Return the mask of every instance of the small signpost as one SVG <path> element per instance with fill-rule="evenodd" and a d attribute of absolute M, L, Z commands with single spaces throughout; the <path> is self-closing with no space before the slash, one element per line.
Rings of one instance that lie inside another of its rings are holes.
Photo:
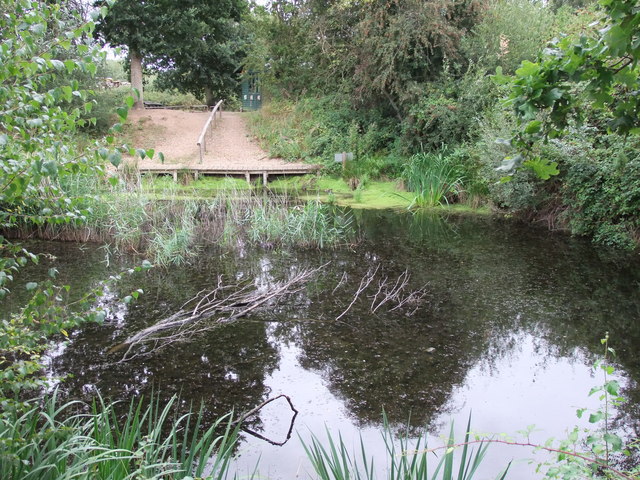
<path fill-rule="evenodd" d="M 342 162 L 342 165 L 343 171 L 346 167 L 346 162 L 349 161 L 353 161 L 354 156 L 353 152 L 344 152 L 340 153 L 336 153 L 334 156 L 335 162 L 338 163 Z"/>

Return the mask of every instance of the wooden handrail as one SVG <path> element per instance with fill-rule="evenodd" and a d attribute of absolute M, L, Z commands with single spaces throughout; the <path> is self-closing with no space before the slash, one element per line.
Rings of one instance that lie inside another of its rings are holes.
<path fill-rule="evenodd" d="M 200 135 L 197 142 L 197 145 L 199 149 L 199 153 L 200 163 L 202 163 L 204 155 L 207 151 L 206 133 L 210 130 L 212 136 L 212 128 L 215 122 L 215 114 L 219 113 L 221 118 L 222 112 L 222 106 L 223 100 L 220 100 L 214 107 L 204 126 Z"/>

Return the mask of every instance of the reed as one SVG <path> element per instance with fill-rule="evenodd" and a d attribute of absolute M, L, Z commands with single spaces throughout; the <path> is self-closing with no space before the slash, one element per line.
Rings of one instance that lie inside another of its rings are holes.
<path fill-rule="evenodd" d="M 35 236 L 39 238 L 88 242 L 108 243 L 114 253 L 134 253 L 143 255 L 156 265 L 164 267 L 174 264 L 184 264 L 196 257 L 201 245 L 213 245 L 232 251 L 250 245 L 266 248 L 284 247 L 291 248 L 327 248 L 351 242 L 354 237 L 350 216 L 316 200 L 300 203 L 290 196 L 267 191 L 236 189 L 234 183 L 229 183 L 229 189 L 220 189 L 213 198 L 185 198 L 182 191 L 174 187 L 165 190 L 162 200 L 154 200 L 140 190 L 123 181 L 105 191 L 106 185 L 84 184 L 80 177 L 67 181 L 66 188 L 71 192 L 95 191 L 96 195 L 90 196 L 81 222 L 71 223 L 49 222 L 41 225 L 25 224 L 16 226 L 6 235 L 21 238 Z"/>
<path fill-rule="evenodd" d="M 425 208 L 438 206 L 449 202 L 450 198 L 459 196 L 463 189 L 464 176 L 459 167 L 446 152 L 444 150 L 434 153 L 422 153 L 414 155 L 406 165 L 403 171 L 403 177 L 409 190 L 416 193 L 409 208 Z"/>
<path fill-rule="evenodd" d="M 386 476 L 387 480 L 472 480 L 485 457 L 488 445 L 480 443 L 476 451 L 469 445 L 470 418 L 467 427 L 467 432 L 461 446 L 456 448 L 452 423 L 444 454 L 431 471 L 428 455 L 433 455 L 433 451 L 428 449 L 426 443 L 426 436 L 412 441 L 406 433 L 396 439 L 385 415 L 382 435 L 387 453 L 385 459 L 387 465 Z M 361 437 L 358 452 L 350 453 L 340 434 L 336 438 L 326 429 L 327 441 L 323 442 L 313 434 L 309 443 L 302 441 L 303 446 L 316 474 L 320 480 L 374 480 L 377 476 L 373 457 L 368 452 Z M 509 467 L 508 466 L 496 476 L 496 480 L 505 480 Z M 454 456 L 460 451 L 459 460 Z"/>

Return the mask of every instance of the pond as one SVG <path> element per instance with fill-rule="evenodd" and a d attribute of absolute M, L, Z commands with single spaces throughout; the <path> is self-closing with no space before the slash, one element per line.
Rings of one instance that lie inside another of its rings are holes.
<path fill-rule="evenodd" d="M 472 430 L 524 439 L 517 432 L 535 424 L 530 440 L 540 443 L 551 437 L 564 438 L 574 425 L 589 426 L 574 415 L 577 407 L 598 407 L 598 399 L 587 395 L 592 386 L 602 384 L 602 377 L 590 367 L 604 353 L 600 340 L 608 331 L 617 354 L 615 376 L 621 383 L 629 402 L 614 411 L 613 426 L 623 435 L 640 437 L 640 358 L 636 353 L 640 340 L 640 262 L 636 256 L 598 249 L 585 242 L 495 218 L 458 215 L 422 214 L 413 215 L 387 211 L 352 211 L 362 242 L 330 250 L 240 250 L 234 253 L 203 250 L 194 264 L 126 278 L 99 300 L 110 312 L 105 323 L 74 332 L 69 343 L 52 351 L 47 360 L 51 376 L 71 375 L 61 386 L 69 396 L 90 400 L 97 389 L 107 398 L 122 399 L 159 392 L 163 399 L 179 393 L 184 408 L 203 403 L 208 420 L 227 412 L 245 412 L 280 394 L 288 395 L 298 412 L 291 440 L 279 447 L 246 432 L 238 449 L 240 475 L 251 473 L 258 459 L 261 479 L 307 478 L 308 466 L 298 435 L 307 441 L 312 433 L 324 440 L 326 428 L 354 446 L 361 434 L 370 452 L 384 459 L 380 434 L 383 410 L 393 431 L 416 435 L 426 428 L 435 447 L 454 419 L 459 440 L 471 413 Z M 320 269 L 299 291 L 260 306 L 243 317 L 171 343 L 154 352 L 143 349 L 127 362 L 112 348 L 140 330 L 178 311 L 187 300 L 216 286 L 220 275 L 227 285 L 246 285 L 260 293 L 303 269 Z M 56 264 L 62 279 L 80 291 L 136 260 L 108 258 L 106 250 L 97 246 L 49 243 L 33 246 L 53 252 L 58 260 L 42 264 L 45 269 Z M 529 448 L 492 445 L 481 478 L 491 478 L 512 459 L 516 459 L 510 478 L 540 478 L 528 460 L 542 461 L 545 457 Z M 286 440 L 292 414 L 284 399 L 278 399 L 247 420 L 247 429 L 278 444 Z M 138 300 L 125 306 L 115 301 L 139 287 L 145 291 Z"/>

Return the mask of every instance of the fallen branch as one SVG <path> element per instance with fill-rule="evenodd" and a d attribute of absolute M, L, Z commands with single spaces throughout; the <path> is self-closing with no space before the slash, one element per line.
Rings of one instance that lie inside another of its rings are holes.
<path fill-rule="evenodd" d="M 316 273 L 327 265 L 323 265 L 317 269 L 303 270 L 284 281 L 276 282 L 265 291 L 258 291 L 250 285 L 236 285 L 224 286 L 221 275 L 218 278 L 216 287 L 207 293 L 201 292 L 184 304 L 177 312 L 149 327 L 142 330 L 128 338 L 121 344 L 116 346 L 108 352 L 112 353 L 127 348 L 121 361 L 129 360 L 138 354 L 131 356 L 135 348 L 144 344 L 156 343 L 148 354 L 171 343 L 235 320 L 245 316 L 266 304 L 279 298 L 299 292 L 307 281 Z M 158 336 L 163 332 L 169 334 Z"/>

